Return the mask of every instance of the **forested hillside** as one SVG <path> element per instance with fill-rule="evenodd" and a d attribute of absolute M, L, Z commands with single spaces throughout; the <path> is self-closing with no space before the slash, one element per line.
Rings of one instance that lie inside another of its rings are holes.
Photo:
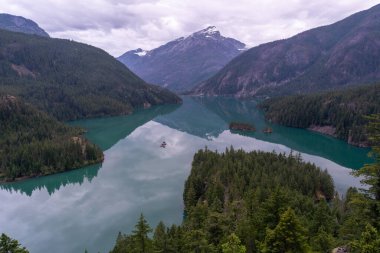
<path fill-rule="evenodd" d="M 142 215 L 131 235 L 119 234 L 112 253 L 129 252 L 216 252 L 230 253 L 259 252 L 275 253 L 292 252 L 328 252 L 337 247 L 351 248 L 351 252 L 361 252 L 363 245 L 369 249 L 375 250 L 379 245 L 380 235 L 377 231 L 379 224 L 378 212 L 371 209 L 375 203 L 369 196 L 361 194 L 355 189 L 348 190 L 344 202 L 335 194 L 332 179 L 328 174 L 311 164 L 302 162 L 299 156 L 259 152 L 247 152 L 230 148 L 223 153 L 212 152 L 206 149 L 198 151 L 194 157 L 191 173 L 186 182 L 184 191 L 185 215 L 183 225 L 166 227 L 161 221 L 153 232 Z M 152 240 L 148 235 L 153 233 Z"/>
<path fill-rule="evenodd" d="M 355 145 L 366 146 L 369 144 L 367 139 L 365 126 L 367 122 L 365 115 L 380 113 L 380 84 L 357 88 L 353 88 L 346 90 L 307 95 L 301 95 L 286 97 L 269 99 L 263 102 L 261 106 L 266 112 L 266 118 L 273 122 L 292 127 L 307 128 L 335 136 L 348 142 Z"/>
<path fill-rule="evenodd" d="M 82 136 L 84 130 L 65 125 L 47 114 L 36 109 L 13 96 L 7 95 L 0 95 L 0 181 L 10 181 L 22 177 L 28 177 L 45 175 L 69 170 L 100 162 L 103 160 L 103 155 L 101 150 L 97 147 L 89 142 Z"/>
<path fill-rule="evenodd" d="M 181 100 L 177 96 L 162 88 L 147 84 L 114 58 L 102 50 L 88 45 L 67 40 L 47 38 L 0 30 L 0 92 L 13 95 L 21 98 L 61 120 L 71 120 L 81 118 L 127 114 L 131 113 L 134 108 L 166 103 L 177 103 Z"/>

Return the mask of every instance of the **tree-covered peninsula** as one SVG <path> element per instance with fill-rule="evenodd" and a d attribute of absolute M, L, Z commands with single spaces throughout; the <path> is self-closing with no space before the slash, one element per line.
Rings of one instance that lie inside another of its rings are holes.
<path fill-rule="evenodd" d="M 186 182 L 183 196 L 185 206 L 183 223 L 179 226 L 173 225 L 167 228 L 161 221 L 153 231 L 142 214 L 131 234 L 127 235 L 119 233 L 115 246 L 111 253 L 146 252 L 195 253 L 309 253 L 313 252 L 328 253 L 340 248 L 340 252 L 363 253 L 377 253 L 380 246 L 380 115 L 371 115 L 367 131 L 375 162 L 366 166 L 354 174 L 363 177 L 363 183 L 369 187 L 365 190 L 350 188 L 342 200 L 335 191 L 333 181 L 329 174 L 312 164 L 303 162 L 299 155 L 288 155 L 253 151 L 247 152 L 231 148 L 222 153 L 214 152 L 206 149 L 198 151 L 194 156 L 191 172 Z"/>
<path fill-rule="evenodd" d="M 331 135 L 344 140 L 351 144 L 362 146 L 369 146 L 369 144 L 365 127 L 368 122 L 365 115 L 380 113 L 380 84 L 368 86 L 317 94 L 304 95 L 300 95 L 269 99 L 262 102 L 261 106 L 265 111 L 267 120 L 287 126 L 301 128 L 305 128 Z"/>
<path fill-rule="evenodd" d="M 200 150 L 194 157 L 192 171 L 186 183 L 184 194 L 185 210 L 185 217 L 182 225 L 166 227 L 162 222 L 153 231 L 142 215 L 133 231 L 130 235 L 119 234 L 117 241 L 112 253 L 131 252 L 266 252 L 274 253 L 291 252 L 329 252 L 336 247 L 348 247 L 359 239 L 367 229 L 376 231 L 375 227 L 370 223 L 371 219 L 365 216 L 371 210 L 366 201 L 366 197 L 354 189 L 349 190 L 344 201 L 334 194 L 334 186 L 331 178 L 326 171 L 323 171 L 311 164 L 302 162 L 298 156 L 258 152 L 248 152 L 230 149 L 221 154 L 207 150 Z M 372 235 L 380 240 L 380 234 L 376 232 Z"/>
<path fill-rule="evenodd" d="M 101 150 L 83 137 L 84 129 L 67 126 L 45 113 L 24 102 L 20 99 L 10 95 L 0 95 L 0 181 L 11 181 L 19 178 L 46 175 L 81 167 L 91 164 L 98 163 L 103 160 L 103 155 Z"/>

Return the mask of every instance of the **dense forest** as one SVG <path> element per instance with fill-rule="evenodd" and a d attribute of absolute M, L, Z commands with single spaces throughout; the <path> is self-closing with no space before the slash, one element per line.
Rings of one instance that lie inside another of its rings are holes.
<path fill-rule="evenodd" d="M 45 175 L 81 167 L 91 164 L 102 162 L 103 156 L 102 151 L 96 146 L 92 144 L 83 137 L 83 129 L 68 126 L 59 122 L 54 118 L 13 96 L 7 95 L 0 95 L 0 181 L 9 181 L 21 177 L 25 177 Z"/>
<path fill-rule="evenodd" d="M 368 146 L 368 140 L 366 134 L 365 126 L 367 122 L 365 115 L 380 113 L 380 84 L 368 86 L 317 94 L 292 96 L 265 100 L 260 106 L 265 110 L 267 119 L 273 122 L 292 127 L 304 128 L 308 128 L 335 136 L 352 144 L 362 146 Z"/>
<path fill-rule="evenodd" d="M 364 194 L 353 188 L 349 189 L 343 201 L 335 192 L 332 179 L 327 172 L 323 171 L 312 164 L 303 162 L 299 155 L 289 155 L 259 152 L 247 152 L 230 148 L 223 153 L 201 150 L 195 154 L 190 175 L 186 182 L 184 191 L 185 217 L 182 225 L 166 227 L 161 221 L 153 231 L 142 214 L 131 234 L 119 234 L 114 248 L 110 253 L 133 252 L 216 252 L 231 253 L 260 252 L 275 253 L 330 252 L 335 248 L 340 247 L 351 252 L 375 252 L 380 246 L 380 221 L 377 208 L 379 203 L 372 198 L 373 195 Z"/>
<path fill-rule="evenodd" d="M 181 99 L 169 91 L 159 87 L 147 84 L 118 61 L 102 50 L 88 45 L 67 40 L 55 39 L 0 30 L 0 92 L 13 95 L 21 98 L 60 120 L 71 120 L 81 118 L 127 114 L 131 113 L 134 108 L 166 103 L 178 103 Z"/>

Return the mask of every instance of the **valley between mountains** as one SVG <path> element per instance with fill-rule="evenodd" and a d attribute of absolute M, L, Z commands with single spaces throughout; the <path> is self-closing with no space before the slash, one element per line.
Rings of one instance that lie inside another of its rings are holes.
<path fill-rule="evenodd" d="M 79 252 L 146 253 L 297 253 L 326 252 L 377 253 L 380 246 L 380 4 L 353 14 L 337 22 L 304 31 L 291 37 L 250 47 L 233 36 L 227 36 L 215 26 L 205 23 L 193 32 L 172 37 L 161 45 L 146 48 L 148 37 L 138 36 L 143 45 L 131 48 L 132 42 L 126 39 L 124 53 L 116 58 L 102 49 L 70 39 L 55 38 L 56 32 L 52 27 L 63 20 L 59 15 L 44 29 L 32 19 L 10 14 L 0 14 L 0 204 L 0 253 Z M 121 15 L 114 15 L 110 24 L 137 26 L 138 19 L 127 11 Z M 165 19 L 165 25 L 153 22 L 155 29 L 182 28 L 181 20 Z M 103 25 L 101 15 L 88 24 L 77 24 L 68 33 L 74 34 L 86 25 L 94 29 Z M 143 26 L 144 35 L 165 38 L 156 32 L 146 32 L 150 26 Z M 116 27 L 103 30 L 101 34 L 114 35 Z M 124 4 L 118 3 L 118 13 L 124 10 Z M 233 22 L 225 19 L 221 25 Z M 190 21 L 193 27 L 198 20 Z M 67 7 L 67 15 L 73 15 Z"/>

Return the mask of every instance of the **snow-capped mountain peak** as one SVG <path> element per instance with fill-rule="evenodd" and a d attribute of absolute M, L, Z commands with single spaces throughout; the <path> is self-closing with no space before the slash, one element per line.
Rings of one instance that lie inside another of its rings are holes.
<path fill-rule="evenodd" d="M 210 26 L 208 27 L 193 34 L 194 35 L 198 35 L 199 37 L 199 35 L 207 37 L 217 36 L 221 34 L 220 33 L 215 26 Z"/>
<path fill-rule="evenodd" d="M 149 83 L 157 84 L 175 91 L 186 91 L 191 89 L 198 83 L 207 79 L 224 67 L 231 59 L 240 54 L 242 49 L 245 48 L 245 44 L 233 39 L 222 36 L 215 26 L 210 26 L 188 36 L 175 39 L 157 48 L 147 51 L 140 49 L 129 51 L 117 58 L 122 62 L 131 70 Z"/>
<path fill-rule="evenodd" d="M 141 57 L 146 55 L 146 54 L 149 52 L 140 48 L 139 48 L 135 50 L 134 51 L 133 53 Z"/>

